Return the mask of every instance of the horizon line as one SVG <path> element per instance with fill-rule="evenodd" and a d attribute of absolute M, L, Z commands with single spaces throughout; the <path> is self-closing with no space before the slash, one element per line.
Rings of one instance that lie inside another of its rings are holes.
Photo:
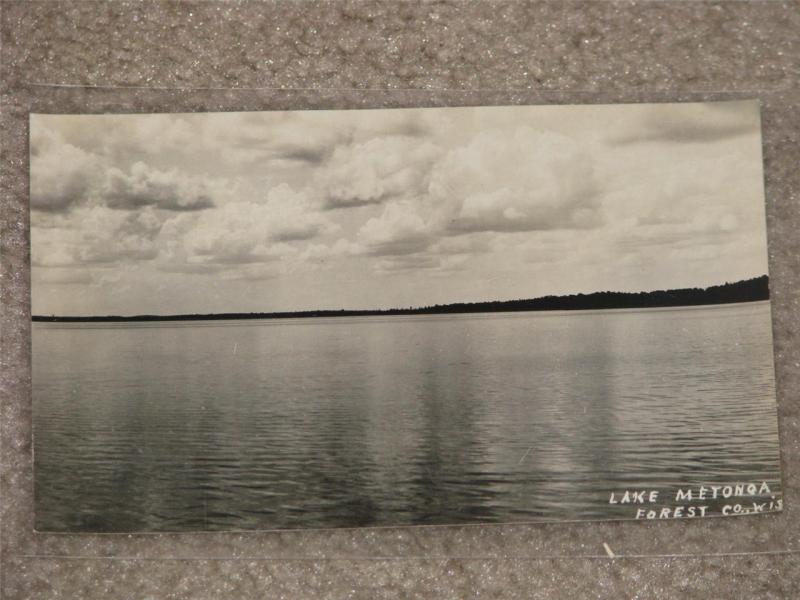
<path fill-rule="evenodd" d="M 340 316 L 363 316 L 409 314 L 492 312 L 501 312 L 502 307 L 509 311 L 580 310 L 704 305 L 720 303 L 724 304 L 769 300 L 769 274 L 763 274 L 755 277 L 703 287 L 690 287 L 628 292 L 606 290 L 558 295 L 551 294 L 529 298 L 466 301 L 406 307 L 356 309 L 340 308 L 294 310 L 200 313 L 115 315 L 31 315 L 31 320 L 40 322 L 73 321 L 200 320 L 275 318 L 306 318 Z M 763 289 L 746 290 L 743 298 L 733 295 L 713 296 L 713 292 L 741 288 L 749 284 L 757 284 L 762 281 L 767 286 Z M 617 300 L 616 304 L 608 302 L 593 306 L 584 303 L 599 299 Z M 639 304 L 617 306 L 624 299 L 639 300 Z M 689 297 L 669 298 L 670 294 L 689 294 Z M 644 295 L 661 295 L 653 298 L 641 297 Z"/>

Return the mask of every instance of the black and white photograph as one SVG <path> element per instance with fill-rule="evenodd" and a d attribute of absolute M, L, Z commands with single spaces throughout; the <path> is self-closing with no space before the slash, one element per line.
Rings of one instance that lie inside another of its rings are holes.
<path fill-rule="evenodd" d="M 585 520 L 667 520 L 760 515 L 782 509 L 759 104 L 753 100 L 702 103 L 475 107 L 158 114 L 30 115 L 30 198 L 33 427 L 36 530 L 45 532 L 174 532 L 504 523 Z"/>

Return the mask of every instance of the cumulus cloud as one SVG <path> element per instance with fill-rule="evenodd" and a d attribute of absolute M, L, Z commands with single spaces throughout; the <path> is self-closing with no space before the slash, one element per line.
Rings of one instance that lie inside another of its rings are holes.
<path fill-rule="evenodd" d="M 540 134 L 522 126 L 510 134 L 499 130 L 480 133 L 465 145 L 454 149 L 432 165 L 430 175 L 424 179 L 427 189 L 415 200 L 391 202 L 385 207 L 382 214 L 367 221 L 359 233 L 359 241 L 370 255 L 405 255 L 425 252 L 436 243 L 435 250 L 445 253 L 457 253 L 453 243 L 441 242 L 448 237 L 490 232 L 503 233 L 594 228 L 602 222 L 601 189 L 595 176 L 592 159 L 580 145 L 567 137 L 555 134 Z M 481 245 L 464 246 L 460 252 L 475 252 L 486 248 L 485 239 Z"/>
<path fill-rule="evenodd" d="M 30 205 L 32 210 L 48 212 L 64 212 L 77 205 L 86 201 L 94 183 L 99 177 L 99 162 L 96 156 L 64 141 L 61 136 L 40 124 L 35 119 L 31 121 L 30 155 L 31 159 Z"/>
<path fill-rule="evenodd" d="M 113 167 L 107 170 L 105 183 L 101 193 L 108 206 L 115 209 L 134 210 L 147 206 L 173 211 L 188 211 L 201 210 L 213 207 L 214 203 L 205 190 L 203 183 L 192 179 L 175 170 L 167 171 L 160 171 L 142 162 L 137 162 L 131 168 L 129 174 Z"/>
<path fill-rule="evenodd" d="M 347 208 L 382 203 L 391 199 L 414 196 L 423 192 L 427 186 L 431 167 L 442 151 L 433 143 L 411 139 L 405 136 L 375 137 L 363 143 L 338 146 L 325 165 L 317 174 L 315 182 L 321 196 L 323 207 L 327 209 Z"/>
<path fill-rule="evenodd" d="M 215 206 L 203 178 L 189 175 L 176 168 L 158 169 L 141 160 L 127 164 L 130 157 L 151 153 L 165 145 L 173 150 L 176 136 L 185 143 L 189 134 L 183 121 L 155 115 L 138 123 L 127 116 L 96 116 L 109 130 L 87 126 L 86 116 L 65 116 L 56 121 L 54 116 L 34 115 L 31 119 L 31 209 L 42 212 L 65 213 L 80 205 L 106 205 L 114 209 L 135 210 L 149 206 L 171 211 L 189 211 L 206 209 Z"/>
<path fill-rule="evenodd" d="M 445 219 L 445 228 L 451 233 L 488 231 L 503 232 L 541 231 L 557 229 L 584 229 L 596 227 L 602 222 L 601 189 L 595 175 L 592 157 L 580 144 L 568 137 L 553 133 L 543 134 L 527 127 L 519 127 L 510 135 L 502 131 L 482 132 L 467 145 L 453 150 L 434 169 L 430 184 L 431 203 L 442 208 L 440 218 Z"/>
<path fill-rule="evenodd" d="M 158 235 L 161 229 L 161 221 L 153 214 L 152 210 L 144 210 L 138 213 L 115 214 L 107 208 L 95 207 L 84 217 L 89 229 L 83 237 L 81 245 L 77 247 L 76 258 L 81 263 L 105 263 L 110 264 L 122 261 L 140 261 L 153 259 L 159 254 L 159 244 Z"/>
<path fill-rule="evenodd" d="M 214 211 L 202 214 L 185 234 L 184 247 L 190 261 L 231 264 L 245 264 L 275 260 L 297 251 L 289 242 L 307 241 L 334 227 L 324 216 L 313 210 L 312 204 L 306 194 L 294 191 L 289 185 L 282 184 L 269 190 L 262 203 L 247 201 L 228 203 Z"/>
<path fill-rule="evenodd" d="M 605 229 L 605 237 L 622 251 L 649 253 L 650 247 L 663 251 L 670 247 L 698 247 L 702 245 L 727 246 L 733 240 L 743 241 L 750 232 L 763 231 L 764 208 L 758 137 L 709 145 L 694 144 L 690 147 L 665 146 L 660 152 L 663 160 L 653 161 L 649 155 L 632 146 L 623 147 L 624 162 L 618 158 L 616 164 L 624 163 L 627 169 L 617 169 L 609 185 L 614 191 L 606 195 L 605 206 L 611 218 Z"/>
<path fill-rule="evenodd" d="M 724 106 L 534 107 L 172 115 L 35 116 L 31 120 L 32 262 L 39 285 L 59 287 L 37 305 L 45 312 L 159 312 L 170 293 L 173 304 L 163 312 L 237 310 L 245 296 L 254 310 L 320 307 L 320 293 L 337 306 L 388 306 L 598 289 L 663 287 L 686 282 L 690 261 L 693 281 L 713 283 L 718 272 L 730 279 L 760 274 L 765 268 L 762 185 L 756 104 L 730 103 Z M 266 285 L 273 294 L 249 294 L 249 283 L 275 278 L 281 282 Z M 79 297 L 77 283 L 92 287 Z M 57 298 L 66 289 L 71 305 Z M 210 293 L 198 297 L 198 285 Z"/>
<path fill-rule="evenodd" d="M 293 112 L 276 111 L 271 112 L 229 113 L 211 122 L 203 122 L 203 144 L 209 148 L 215 147 L 227 162 L 251 165 L 258 163 L 272 166 L 311 167 L 321 164 L 333 151 L 337 144 L 347 141 L 351 133 L 341 126 L 326 126 L 317 124 L 313 111 L 305 118 Z"/>
<path fill-rule="evenodd" d="M 101 206 L 75 208 L 69 219 L 61 222 L 61 226 L 42 229 L 38 227 L 32 227 L 32 265 L 39 267 L 76 267 L 82 265 L 101 266 L 116 266 L 126 263 L 154 260 L 159 254 L 161 243 L 159 235 L 163 223 L 150 208 L 137 212 L 121 212 Z"/>
<path fill-rule="evenodd" d="M 153 214 L 152 210 L 144 210 L 138 213 L 128 213 L 121 218 L 104 214 L 107 209 L 97 208 L 90 218 L 99 222 L 88 235 L 84 236 L 83 244 L 78 248 L 77 255 L 78 260 L 83 263 L 103 263 L 110 264 L 122 261 L 148 261 L 156 258 L 159 253 L 159 235 L 162 225 L 161 221 Z"/>
<path fill-rule="evenodd" d="M 413 204 L 407 203 L 393 203 L 386 206 L 380 216 L 368 220 L 360 230 L 358 234 L 358 240 L 368 254 L 377 255 L 402 255 L 411 254 L 425 250 L 434 243 L 436 237 L 430 223 L 426 223 L 421 216 L 417 213 Z"/>
<path fill-rule="evenodd" d="M 35 119 L 44 126 L 56 128 L 68 142 L 118 165 L 127 165 L 140 160 L 147 162 L 155 158 L 162 160 L 166 157 L 179 155 L 203 142 L 203 128 L 198 125 L 201 120 L 197 115 L 179 114 L 152 114 L 148 115 L 132 114 L 106 114 L 102 115 L 35 115 Z"/>
<path fill-rule="evenodd" d="M 397 110 L 376 110 L 372 111 L 340 111 L 333 120 L 328 111 L 310 111 L 303 113 L 287 111 L 238 113 L 228 113 L 209 123 L 198 124 L 203 130 L 203 145 L 219 148 L 225 160 L 234 163 L 261 163 L 274 167 L 298 168 L 323 166 L 333 158 L 336 152 L 346 152 L 347 148 L 385 137 L 422 139 L 430 136 L 438 120 L 417 111 Z"/>

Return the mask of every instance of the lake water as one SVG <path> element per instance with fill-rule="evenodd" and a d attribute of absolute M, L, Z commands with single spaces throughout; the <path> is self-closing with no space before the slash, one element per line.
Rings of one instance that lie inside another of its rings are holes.
<path fill-rule="evenodd" d="M 164 531 L 528 521 L 546 519 L 633 518 L 636 507 L 609 504 L 610 493 L 633 489 L 660 490 L 664 498 L 680 487 L 768 482 L 770 499 L 781 497 L 769 303 L 713 307 L 583 312 L 481 314 L 175 323 L 33 324 L 34 430 L 37 529 L 47 531 Z M 704 501 L 711 513 L 721 510 L 719 502 Z"/>

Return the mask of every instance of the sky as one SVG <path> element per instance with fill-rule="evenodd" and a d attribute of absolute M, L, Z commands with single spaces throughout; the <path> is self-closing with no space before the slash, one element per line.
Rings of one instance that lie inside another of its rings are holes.
<path fill-rule="evenodd" d="M 116 315 L 386 308 L 612 290 L 635 291 L 712 285 L 767 274 L 767 260 L 759 109 L 756 101 L 714 103 L 544 106 L 127 115 L 30 115 L 32 312 L 41 315 Z"/>

